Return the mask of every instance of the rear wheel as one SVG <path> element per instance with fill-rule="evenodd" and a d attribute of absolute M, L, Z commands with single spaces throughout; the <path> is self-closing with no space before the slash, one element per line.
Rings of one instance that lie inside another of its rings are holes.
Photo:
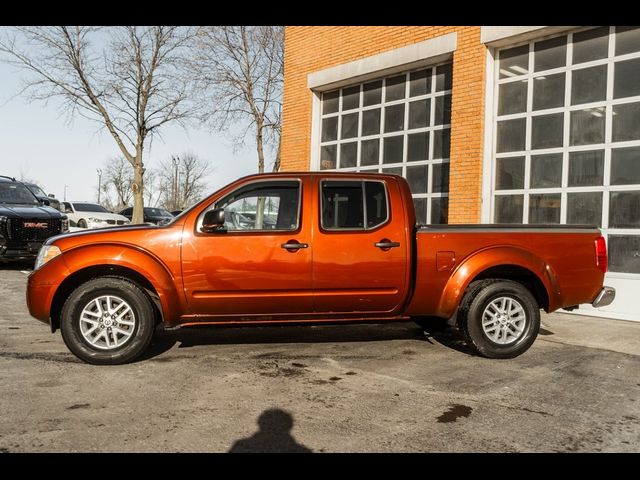
<path fill-rule="evenodd" d="M 77 226 L 80 228 L 87 228 L 87 222 L 83 219 L 82 219 L 77 222 Z"/>
<path fill-rule="evenodd" d="M 472 283 L 467 290 L 459 308 L 457 320 L 459 328 L 469 346 L 481 355 L 491 358 L 514 358 L 525 352 L 535 342 L 540 326 L 540 311 L 538 303 L 530 291 L 521 284 L 510 280 L 488 279 Z"/>
<path fill-rule="evenodd" d="M 71 293 L 64 305 L 61 314 L 61 330 L 64 342 L 75 355 L 84 361 L 93 364 L 124 364 L 132 361 L 142 354 L 149 344 L 154 332 L 155 320 L 153 307 L 149 298 L 143 290 L 135 284 L 121 277 L 101 277 L 82 284 Z"/>

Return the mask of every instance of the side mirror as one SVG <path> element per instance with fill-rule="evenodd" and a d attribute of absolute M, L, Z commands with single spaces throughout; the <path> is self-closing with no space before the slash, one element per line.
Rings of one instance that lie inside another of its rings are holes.
<path fill-rule="evenodd" d="M 216 233 L 227 232 L 224 226 L 225 222 L 225 214 L 224 209 L 215 209 L 206 212 L 203 219 L 201 230 L 206 233 Z"/>
<path fill-rule="evenodd" d="M 50 193 L 50 194 L 47 195 L 51 198 L 55 198 L 55 195 Z"/>

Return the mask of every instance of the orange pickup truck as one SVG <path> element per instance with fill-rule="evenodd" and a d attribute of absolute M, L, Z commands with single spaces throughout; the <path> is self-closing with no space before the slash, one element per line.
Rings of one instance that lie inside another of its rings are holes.
<path fill-rule="evenodd" d="M 608 265 L 605 240 L 594 226 L 480 225 L 417 226 L 408 182 L 396 175 L 318 172 L 265 174 L 244 177 L 209 196 L 164 226 L 136 225 L 100 229 L 54 236 L 43 246 L 28 281 L 27 304 L 32 317 L 49 324 L 53 333 L 59 327 L 67 347 L 82 360 L 95 364 L 118 364 L 133 361 L 146 349 L 158 324 L 171 328 L 210 324 L 236 325 L 288 323 L 422 321 L 431 318 L 454 319 L 469 345 L 479 354 L 491 358 L 512 358 L 528 350 L 538 334 L 541 308 L 548 312 L 588 302 L 600 307 L 612 303 L 616 292 L 602 283 Z"/>

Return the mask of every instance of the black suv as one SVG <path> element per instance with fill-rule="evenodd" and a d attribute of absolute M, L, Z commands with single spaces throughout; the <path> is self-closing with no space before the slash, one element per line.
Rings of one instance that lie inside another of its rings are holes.
<path fill-rule="evenodd" d="M 59 200 L 55 198 L 53 194 L 48 195 L 43 191 L 41 187 L 36 184 L 23 182 L 26 187 L 34 194 L 41 204 L 50 206 L 57 210 L 62 211 Z"/>
<path fill-rule="evenodd" d="M 43 206 L 28 188 L 22 182 L 16 181 L 13 177 L 0 176 L 0 259 L 35 258 L 44 241 L 50 237 L 68 231 L 68 219 L 65 215 L 49 206 Z"/>

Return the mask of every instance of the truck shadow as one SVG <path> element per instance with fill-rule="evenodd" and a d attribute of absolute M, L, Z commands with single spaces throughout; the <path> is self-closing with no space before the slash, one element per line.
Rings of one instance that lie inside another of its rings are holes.
<path fill-rule="evenodd" d="M 22 270 L 31 271 L 34 266 L 34 260 L 10 260 L 8 261 L 0 261 L 0 270 Z"/>
<path fill-rule="evenodd" d="M 373 342 L 396 340 L 412 340 L 425 341 L 431 344 L 439 344 L 462 353 L 472 355 L 472 351 L 467 347 L 457 329 L 450 327 L 423 328 L 412 322 L 395 322 L 384 324 L 346 324 L 340 325 L 266 326 L 249 327 L 227 326 L 192 327 L 171 331 L 157 330 L 149 347 L 139 360 L 142 361 L 153 358 L 164 353 L 178 345 L 179 349 L 205 345 L 254 344 L 320 343 Z"/>

